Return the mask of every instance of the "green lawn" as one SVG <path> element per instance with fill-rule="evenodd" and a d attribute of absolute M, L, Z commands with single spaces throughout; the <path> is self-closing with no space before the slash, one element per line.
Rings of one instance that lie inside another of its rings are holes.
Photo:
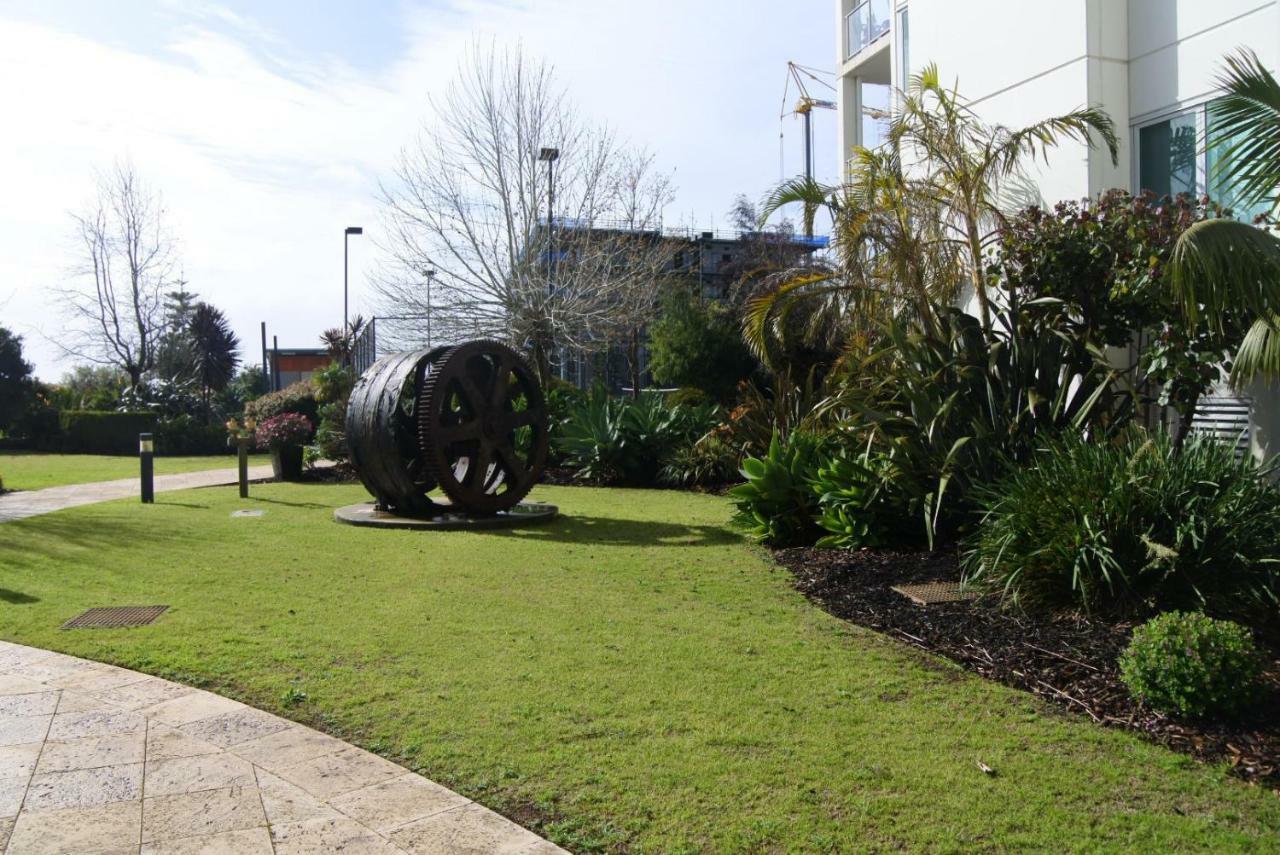
<path fill-rule="evenodd" d="M 790 589 L 786 574 L 725 530 L 729 507 L 722 498 L 670 492 L 540 487 L 533 498 L 559 503 L 567 517 L 548 527 L 521 532 L 425 533 L 349 528 L 332 522 L 332 507 L 361 499 L 358 487 L 270 484 L 243 504 L 228 487 L 159 495 L 156 504 L 111 503 L 0 525 L 0 636 L 199 684 L 358 742 L 496 808 L 528 820 L 531 803 L 554 820 L 539 830 L 572 849 L 644 852 L 919 850 L 1275 850 L 1280 836 L 1280 798 L 1126 734 L 1062 715 L 1031 698 L 827 616 Z M 58 631 L 60 623 L 88 606 L 157 603 L 174 607 L 154 626 L 129 630 Z M 230 518 L 244 504 L 268 510 L 262 518 Z"/>
<path fill-rule="evenodd" d="M 19 452 L 0 452 L 0 480 L 6 490 L 32 490 L 55 486 L 137 477 L 140 473 L 138 456 L 72 455 Z M 183 457 L 155 457 L 155 470 L 157 474 L 173 474 L 211 469 L 226 469 L 235 467 L 237 461 L 233 452 L 226 455 Z M 253 455 L 250 465 L 257 465 L 269 461 L 267 455 Z"/>

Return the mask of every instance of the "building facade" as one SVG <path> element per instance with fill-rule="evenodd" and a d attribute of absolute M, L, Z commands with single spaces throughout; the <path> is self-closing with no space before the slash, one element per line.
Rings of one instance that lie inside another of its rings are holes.
<path fill-rule="evenodd" d="M 1048 159 L 1029 168 L 1028 176 L 1042 203 L 1089 197 L 1112 188 L 1163 195 L 1208 194 L 1243 218 L 1257 212 L 1239 209 L 1213 181 L 1214 150 L 1202 150 L 1216 78 L 1224 57 L 1242 47 L 1252 48 L 1274 73 L 1280 65 L 1280 0 L 965 0 L 837 0 L 839 145 L 842 170 L 853 145 L 873 147 L 883 139 L 885 117 L 912 74 L 933 62 L 948 85 L 955 83 L 984 121 L 1017 127 L 1088 105 L 1103 108 L 1115 123 L 1121 148 L 1117 164 L 1105 149 L 1070 142 L 1050 152 Z M 1205 420 L 1236 412 L 1238 425 L 1222 424 L 1224 435 L 1237 435 L 1258 454 L 1280 452 L 1280 394 L 1272 385 L 1259 385 L 1240 399 L 1221 387 L 1207 409 Z"/>

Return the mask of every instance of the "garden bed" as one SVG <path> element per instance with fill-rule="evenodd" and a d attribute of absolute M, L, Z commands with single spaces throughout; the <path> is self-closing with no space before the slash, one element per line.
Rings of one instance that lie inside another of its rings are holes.
<path fill-rule="evenodd" d="M 1148 710 L 1131 699 L 1120 679 L 1116 659 L 1127 643 L 1134 625 L 1069 616 L 1040 619 L 1003 611 L 988 598 L 968 603 L 944 603 L 921 607 L 890 589 L 894 585 L 960 577 L 953 553 L 867 550 L 856 552 L 816 549 L 775 550 L 776 559 L 795 575 L 797 588 L 833 615 L 950 659 L 987 678 L 1029 691 L 1100 724 L 1134 730 L 1167 747 L 1210 761 L 1226 760 L 1239 776 L 1280 790 L 1280 649 L 1263 644 L 1268 660 L 1263 697 L 1246 718 L 1230 723 L 1187 723 Z"/>

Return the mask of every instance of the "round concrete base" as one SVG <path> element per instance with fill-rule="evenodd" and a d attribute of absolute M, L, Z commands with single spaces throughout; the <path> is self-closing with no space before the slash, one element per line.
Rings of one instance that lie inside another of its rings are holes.
<path fill-rule="evenodd" d="M 336 509 L 334 516 L 337 521 L 351 525 L 401 529 L 446 530 L 473 530 L 515 527 L 549 522 L 558 515 L 558 507 L 554 505 L 524 502 L 517 504 L 512 510 L 487 516 L 478 516 L 450 511 L 449 504 L 439 503 L 442 512 L 433 517 L 407 517 L 376 509 L 373 502 L 365 502 Z"/>

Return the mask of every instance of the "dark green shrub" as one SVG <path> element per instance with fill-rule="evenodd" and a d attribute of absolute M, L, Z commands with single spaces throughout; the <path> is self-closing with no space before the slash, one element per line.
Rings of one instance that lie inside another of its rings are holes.
<path fill-rule="evenodd" d="M 335 362 L 315 373 L 313 379 L 318 407 L 319 424 L 316 429 L 315 442 L 319 455 L 323 458 L 335 461 L 345 461 L 349 459 L 345 430 L 348 401 L 356 379 L 354 370 Z"/>
<path fill-rule="evenodd" d="M 1025 461 L 1045 435 L 1088 429 L 1101 434 L 1128 419 L 1133 401 L 1121 391 L 1117 373 L 1097 348 L 1040 324 L 1036 317 L 1011 309 L 996 313 L 994 331 L 984 331 L 976 319 L 957 310 L 939 306 L 936 323 L 926 328 L 905 320 L 894 321 L 886 331 L 889 342 L 863 365 L 860 377 L 877 377 L 876 383 L 852 382 L 837 402 L 852 413 L 851 428 L 873 438 L 873 449 L 892 460 L 891 477 L 883 485 L 899 505 L 919 507 L 923 533 L 930 540 L 963 532 L 973 519 L 973 488 L 999 477 L 1007 466 Z"/>
<path fill-rule="evenodd" d="M 164 455 L 209 455 L 226 454 L 229 450 L 226 427 L 220 424 L 209 425 L 190 415 L 183 415 L 155 425 L 154 433 L 157 452 Z"/>
<path fill-rule="evenodd" d="M 713 301 L 703 301 L 684 290 L 671 292 L 663 302 L 660 318 L 649 329 L 649 367 L 655 381 L 663 385 L 698 388 L 716 400 L 726 401 L 732 398 L 737 382 L 751 376 L 759 364 L 744 343 L 738 322 L 727 308 Z"/>
<path fill-rule="evenodd" d="M 128 455 L 137 453 L 139 445 L 139 433 L 154 432 L 156 423 L 155 416 L 149 413 L 70 410 L 59 413 L 59 449 L 65 453 L 82 453 Z M 157 445 L 157 453 L 165 454 L 165 449 Z"/>
<path fill-rule="evenodd" d="M 1121 677 L 1133 696 L 1159 711 L 1189 718 L 1229 716 L 1240 712 L 1255 698 L 1263 663 L 1247 628 L 1231 621 L 1214 620 L 1200 613 L 1184 613 L 1175 611 L 1160 615 L 1135 629 L 1131 642 L 1120 658 Z"/>
<path fill-rule="evenodd" d="M 1050 444 L 1025 467 L 1014 469 L 978 495 L 984 513 L 962 561 L 967 583 L 1000 594 L 1011 604 L 1036 609 L 1078 608 L 1087 612 L 1138 612 L 1176 608 L 1201 609 L 1220 617 L 1275 621 L 1280 592 L 1280 492 L 1269 482 L 1275 468 L 1237 459 L 1232 448 L 1211 439 L 1193 437 L 1179 454 L 1167 436 L 1133 429 L 1116 442 L 1099 444 L 1070 435 Z"/>
<path fill-rule="evenodd" d="M 740 461 L 738 450 L 724 439 L 719 429 L 710 432 L 687 446 L 677 448 L 669 456 L 658 479 L 663 483 L 674 486 L 721 485 L 736 480 Z"/>
<path fill-rule="evenodd" d="M 807 434 L 794 432 L 784 442 L 776 434 L 771 441 L 767 453 L 761 457 L 749 457 L 743 460 L 741 474 L 746 482 L 728 491 L 736 506 L 734 522 L 757 541 L 778 547 L 811 545 L 820 532 L 815 521 L 818 511 L 818 497 L 810 483 L 823 452 L 826 440 Z"/>
<path fill-rule="evenodd" d="M 269 418 L 288 412 L 298 413 L 305 416 L 315 425 L 319 420 L 315 386 L 309 379 L 293 384 L 279 391 L 264 395 L 246 404 L 245 409 L 245 416 L 253 419 L 259 423 Z"/>
<path fill-rule="evenodd" d="M 672 455 L 686 448 L 717 424 L 716 411 L 712 406 L 668 405 L 660 394 L 646 393 L 637 398 L 612 398 L 601 388 L 597 388 L 581 402 L 573 406 L 561 426 L 557 442 L 566 464 L 574 469 L 578 477 L 594 482 L 648 485 L 656 483 L 665 464 Z"/>

